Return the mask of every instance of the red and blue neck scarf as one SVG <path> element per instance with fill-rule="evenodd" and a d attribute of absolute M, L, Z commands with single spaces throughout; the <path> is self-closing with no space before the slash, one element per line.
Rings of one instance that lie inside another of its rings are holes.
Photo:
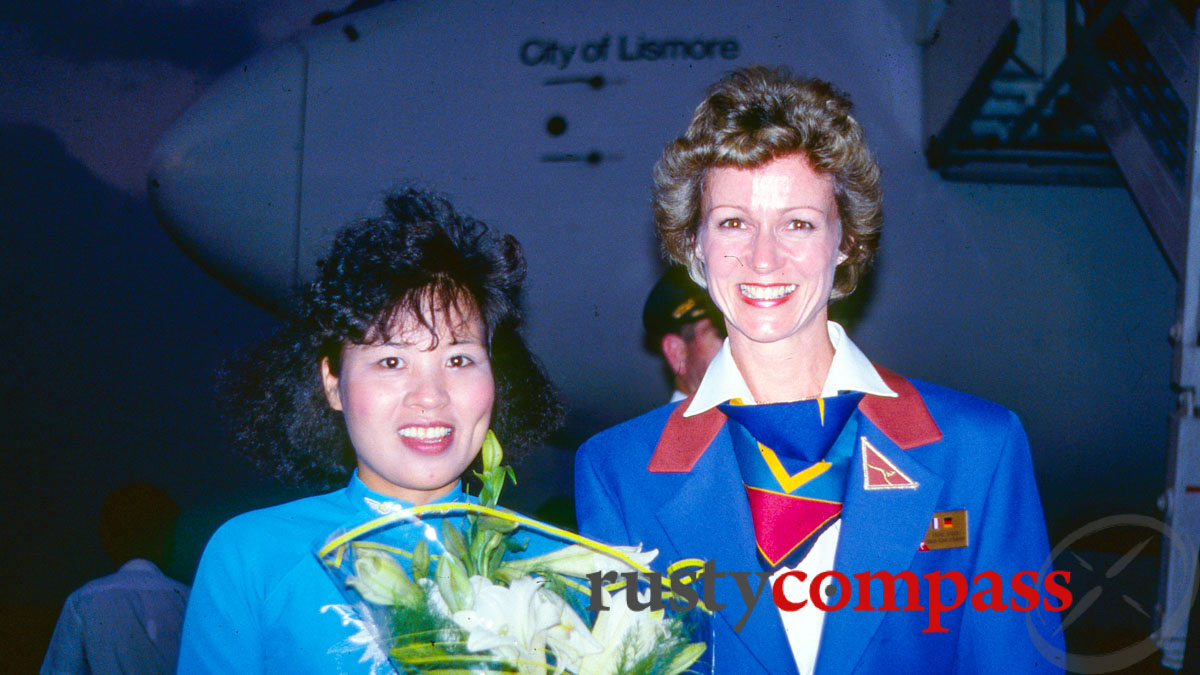
<path fill-rule="evenodd" d="M 832 397 L 776 404 L 742 405 L 736 400 L 717 406 L 727 416 L 735 453 L 745 487 L 756 534 L 758 557 L 767 571 L 796 566 L 807 554 L 821 534 L 840 517 L 850 459 L 853 454 L 857 425 L 853 414 L 862 398 L 863 393 L 853 392 Z"/>

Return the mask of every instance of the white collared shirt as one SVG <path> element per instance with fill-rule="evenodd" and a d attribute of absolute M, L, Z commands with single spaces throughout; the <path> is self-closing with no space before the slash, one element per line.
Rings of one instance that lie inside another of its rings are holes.
<path fill-rule="evenodd" d="M 829 337 L 835 352 L 820 395 L 826 398 L 834 396 L 843 391 L 856 391 L 879 396 L 896 397 L 896 393 L 887 386 L 867 358 L 850 339 L 840 325 L 828 320 L 827 327 Z M 684 413 L 685 417 L 697 415 L 734 398 L 739 398 L 746 404 L 754 404 L 755 400 L 731 355 L 729 339 L 727 337 L 721 348 L 708 367 L 692 402 Z"/>
<path fill-rule="evenodd" d="M 87 672 L 115 672 L 162 673 L 175 672 L 183 617 L 190 589 L 165 575 L 149 560 L 133 559 L 128 561 L 114 574 L 91 581 L 72 593 L 65 602 L 40 671 L 42 675 L 63 675 Z"/>
<path fill-rule="evenodd" d="M 839 324 L 829 321 L 827 325 L 830 340 L 835 351 L 820 397 L 835 396 L 844 391 L 854 391 L 895 398 L 896 393 L 887 386 L 866 357 L 853 343 Z M 708 368 L 693 400 L 683 415 L 690 416 L 697 415 L 734 398 L 740 398 L 747 404 L 754 404 L 754 399 L 732 356 L 728 337 Z M 779 612 L 800 675 L 808 675 L 814 672 L 825 615 L 809 601 L 796 612 Z M 840 518 L 820 535 L 807 555 L 793 568 L 782 568 L 770 577 L 772 589 L 778 577 L 794 569 L 806 574 L 804 584 L 792 579 L 785 580 L 783 589 L 788 598 L 797 601 L 807 598 L 810 580 L 821 572 L 833 569 L 841 523 Z"/>

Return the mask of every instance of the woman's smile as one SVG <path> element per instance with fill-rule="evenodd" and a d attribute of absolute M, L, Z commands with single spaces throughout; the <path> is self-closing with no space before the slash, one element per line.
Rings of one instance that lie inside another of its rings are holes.
<path fill-rule="evenodd" d="M 437 454 L 450 447 L 453 437 L 454 431 L 453 427 L 439 423 L 435 423 L 427 425 L 412 424 L 401 428 L 398 433 L 403 443 L 409 448 L 417 452 L 428 454 Z"/>
<path fill-rule="evenodd" d="M 750 304 L 761 307 L 771 307 L 785 301 L 798 287 L 794 284 L 780 284 L 774 285 L 752 284 L 739 284 L 739 289 L 745 301 Z"/>

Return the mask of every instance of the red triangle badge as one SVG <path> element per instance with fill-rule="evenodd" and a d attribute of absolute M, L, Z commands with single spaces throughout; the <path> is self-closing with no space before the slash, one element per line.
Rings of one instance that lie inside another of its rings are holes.
<path fill-rule="evenodd" d="M 876 449 L 871 444 L 866 438 L 861 437 L 862 449 L 864 484 L 864 489 L 869 490 L 894 489 L 914 489 L 918 487 L 918 483 L 909 477 Z"/>

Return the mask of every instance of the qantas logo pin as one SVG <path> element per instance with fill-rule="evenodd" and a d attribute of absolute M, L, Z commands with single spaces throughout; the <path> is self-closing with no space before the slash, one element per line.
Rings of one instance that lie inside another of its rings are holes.
<path fill-rule="evenodd" d="M 919 485 L 874 448 L 865 436 L 861 438 L 864 481 L 864 489 L 869 490 L 900 489 L 916 489 Z"/>

